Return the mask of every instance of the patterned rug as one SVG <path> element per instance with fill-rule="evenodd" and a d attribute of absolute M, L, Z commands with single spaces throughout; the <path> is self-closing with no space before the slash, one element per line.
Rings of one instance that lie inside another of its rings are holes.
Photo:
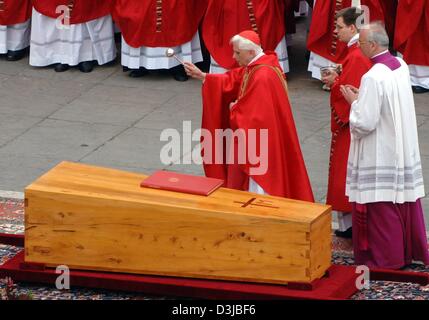
<path fill-rule="evenodd" d="M 15 283 L 14 290 L 17 295 L 29 295 L 32 299 L 39 300 L 157 300 L 174 299 L 174 297 L 156 296 L 143 295 L 139 293 L 127 293 L 116 291 L 96 290 L 81 288 L 73 288 L 70 290 L 58 290 L 54 287 L 34 285 L 25 283 Z M 359 291 L 349 299 L 356 300 L 429 300 L 429 286 L 424 287 L 417 284 L 409 283 L 403 283 L 384 281 L 370 281 L 370 288 Z M 0 198 L 0 233 L 21 234 L 24 232 L 24 209 L 22 200 Z M 332 263 L 343 265 L 354 265 L 351 240 L 338 238 L 333 236 L 333 248 Z M 15 255 L 21 249 L 12 246 L 0 245 L 0 265 Z M 405 269 L 406 271 L 425 272 L 429 273 L 429 269 L 422 265 L 417 264 L 413 264 Z M 4 293 L 6 284 L 4 280 L 0 280 L 0 299 L 5 298 Z"/>

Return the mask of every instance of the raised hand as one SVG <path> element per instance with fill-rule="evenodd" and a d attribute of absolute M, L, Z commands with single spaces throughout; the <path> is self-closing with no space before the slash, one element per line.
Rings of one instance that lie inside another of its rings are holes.
<path fill-rule="evenodd" d="M 202 72 L 199 68 L 192 63 L 188 62 L 184 62 L 183 65 L 188 76 L 192 77 L 193 78 L 198 79 L 202 81 L 204 81 L 206 76 L 206 73 Z"/>

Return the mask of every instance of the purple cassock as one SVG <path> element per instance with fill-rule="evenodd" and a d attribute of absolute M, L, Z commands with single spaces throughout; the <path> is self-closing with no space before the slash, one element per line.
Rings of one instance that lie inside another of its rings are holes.
<path fill-rule="evenodd" d="M 422 262 L 429 266 L 428 240 L 426 234 L 423 210 L 419 199 L 415 202 L 408 202 L 401 204 L 397 204 L 390 202 L 382 202 L 362 204 L 353 203 L 353 242 L 355 263 L 359 265 L 365 265 L 371 267 L 398 269 L 412 263 L 413 260 Z M 379 63 L 384 64 L 392 70 L 398 69 L 401 65 L 399 61 L 393 56 L 387 52 L 371 59 L 374 64 Z"/>
<path fill-rule="evenodd" d="M 389 202 L 379 202 L 362 205 L 353 203 L 353 242 L 355 263 L 358 265 L 365 265 L 371 267 L 398 269 L 413 262 L 411 260 L 420 261 L 429 266 L 429 257 L 423 212 L 420 199 L 415 202 L 409 202 L 401 204 L 396 204 Z"/>

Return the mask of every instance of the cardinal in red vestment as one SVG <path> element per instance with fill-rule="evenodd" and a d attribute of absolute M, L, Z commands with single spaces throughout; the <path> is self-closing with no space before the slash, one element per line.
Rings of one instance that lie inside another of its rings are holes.
<path fill-rule="evenodd" d="M 415 93 L 422 93 L 429 92 L 429 0 L 400 0 L 398 5 L 395 35 L 395 48 L 402 54 L 405 61 L 409 66 L 412 86 Z"/>
<path fill-rule="evenodd" d="M 244 30 L 252 30 L 258 33 L 261 39 L 262 49 L 269 51 L 276 51 L 279 57 L 280 64 L 284 72 L 289 72 L 289 67 L 285 34 L 285 16 L 286 4 L 291 0 L 209 0 L 208 8 L 205 14 L 202 26 L 203 39 L 206 46 L 211 55 L 211 73 L 221 73 L 238 66 L 233 58 L 231 54 L 230 39 L 235 35 Z"/>
<path fill-rule="evenodd" d="M 81 72 L 91 72 L 96 62 L 100 65 L 110 62 L 116 58 L 113 23 L 111 16 L 112 0 L 33 0 L 32 29 L 31 37 L 32 41 L 30 52 L 30 66 L 43 66 L 54 65 L 57 72 L 67 71 L 71 66 L 78 66 Z"/>
<path fill-rule="evenodd" d="M 170 69 L 174 78 L 179 81 L 186 81 L 187 77 L 182 67 L 175 59 L 171 59 L 165 56 L 166 48 L 173 48 L 180 60 L 196 62 L 202 61 L 202 55 L 198 28 L 207 6 L 207 0 L 115 0 L 113 12 L 114 19 L 122 33 L 122 65 L 126 68 L 131 70 L 130 77 L 140 77 L 146 75 L 149 70 Z"/>
<path fill-rule="evenodd" d="M 355 8 L 347 8 L 342 10 L 337 14 L 336 31 L 338 35 L 338 40 L 347 45 L 346 52 L 346 56 L 343 63 L 341 75 L 332 70 L 328 75 L 322 77 L 322 81 L 328 85 L 331 89 L 330 103 L 331 107 L 331 131 L 332 135 L 327 196 L 326 202 L 338 213 L 339 228 L 336 232 L 337 236 L 351 237 L 350 233 L 352 225 L 352 221 L 351 217 L 352 207 L 345 192 L 347 171 L 348 156 L 350 145 L 350 138 L 349 117 L 351 105 L 345 99 L 339 88 L 344 85 L 350 85 L 359 88 L 362 76 L 372 67 L 371 61 L 363 55 L 358 45 L 359 35 L 359 31 L 356 24 L 360 14 Z"/>
<path fill-rule="evenodd" d="M 185 63 L 185 69 L 190 76 L 203 80 L 203 115 L 202 126 L 209 137 L 215 137 L 214 142 L 207 144 L 204 140 L 208 137 L 203 135 L 203 159 L 206 176 L 219 178 L 226 180 L 226 187 L 253 192 L 314 202 L 313 195 L 302 154 L 289 101 L 286 82 L 275 52 L 262 51 L 260 37 L 252 30 L 246 30 L 232 38 L 234 57 L 241 67 L 219 75 L 203 73 L 191 63 Z M 223 156 L 227 150 L 215 147 L 223 144 L 217 142 L 223 139 L 216 130 L 229 130 L 243 133 L 244 139 L 226 138 L 234 156 L 233 162 L 227 163 L 223 161 L 219 163 L 214 160 L 219 154 Z M 241 151 L 246 150 L 242 145 L 247 142 L 247 151 L 254 149 L 260 158 L 260 162 L 253 161 L 250 153 L 245 154 L 244 161 L 240 162 Z M 264 130 L 267 140 L 260 139 Z"/>
<path fill-rule="evenodd" d="M 0 54 L 6 54 L 6 59 L 9 61 L 15 61 L 21 59 L 25 54 L 25 52 L 29 45 L 30 26 L 31 8 L 31 0 L 0 0 Z"/>

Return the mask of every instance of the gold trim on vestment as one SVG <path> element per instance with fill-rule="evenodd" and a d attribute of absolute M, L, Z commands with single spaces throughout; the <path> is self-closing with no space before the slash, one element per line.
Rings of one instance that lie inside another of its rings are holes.
<path fill-rule="evenodd" d="M 254 6 L 252 0 L 246 0 L 247 8 L 248 8 L 249 16 L 251 27 L 253 31 L 259 34 L 256 18 L 255 13 Z"/>
<path fill-rule="evenodd" d="M 283 76 L 283 74 L 280 68 L 265 64 L 261 64 L 252 68 L 249 73 L 248 68 L 246 71 L 245 75 L 244 75 L 242 84 L 240 90 L 240 92 L 238 100 L 242 98 L 244 95 L 248 85 L 248 83 L 252 75 L 258 70 L 262 67 L 268 67 L 274 71 L 276 71 L 275 72 L 279 78 L 285 90 L 287 96 L 289 96 L 288 94 L 288 90 L 287 83 Z"/>
<path fill-rule="evenodd" d="M 156 0 L 156 32 L 158 33 L 162 32 L 163 17 L 162 14 L 162 0 Z"/>

